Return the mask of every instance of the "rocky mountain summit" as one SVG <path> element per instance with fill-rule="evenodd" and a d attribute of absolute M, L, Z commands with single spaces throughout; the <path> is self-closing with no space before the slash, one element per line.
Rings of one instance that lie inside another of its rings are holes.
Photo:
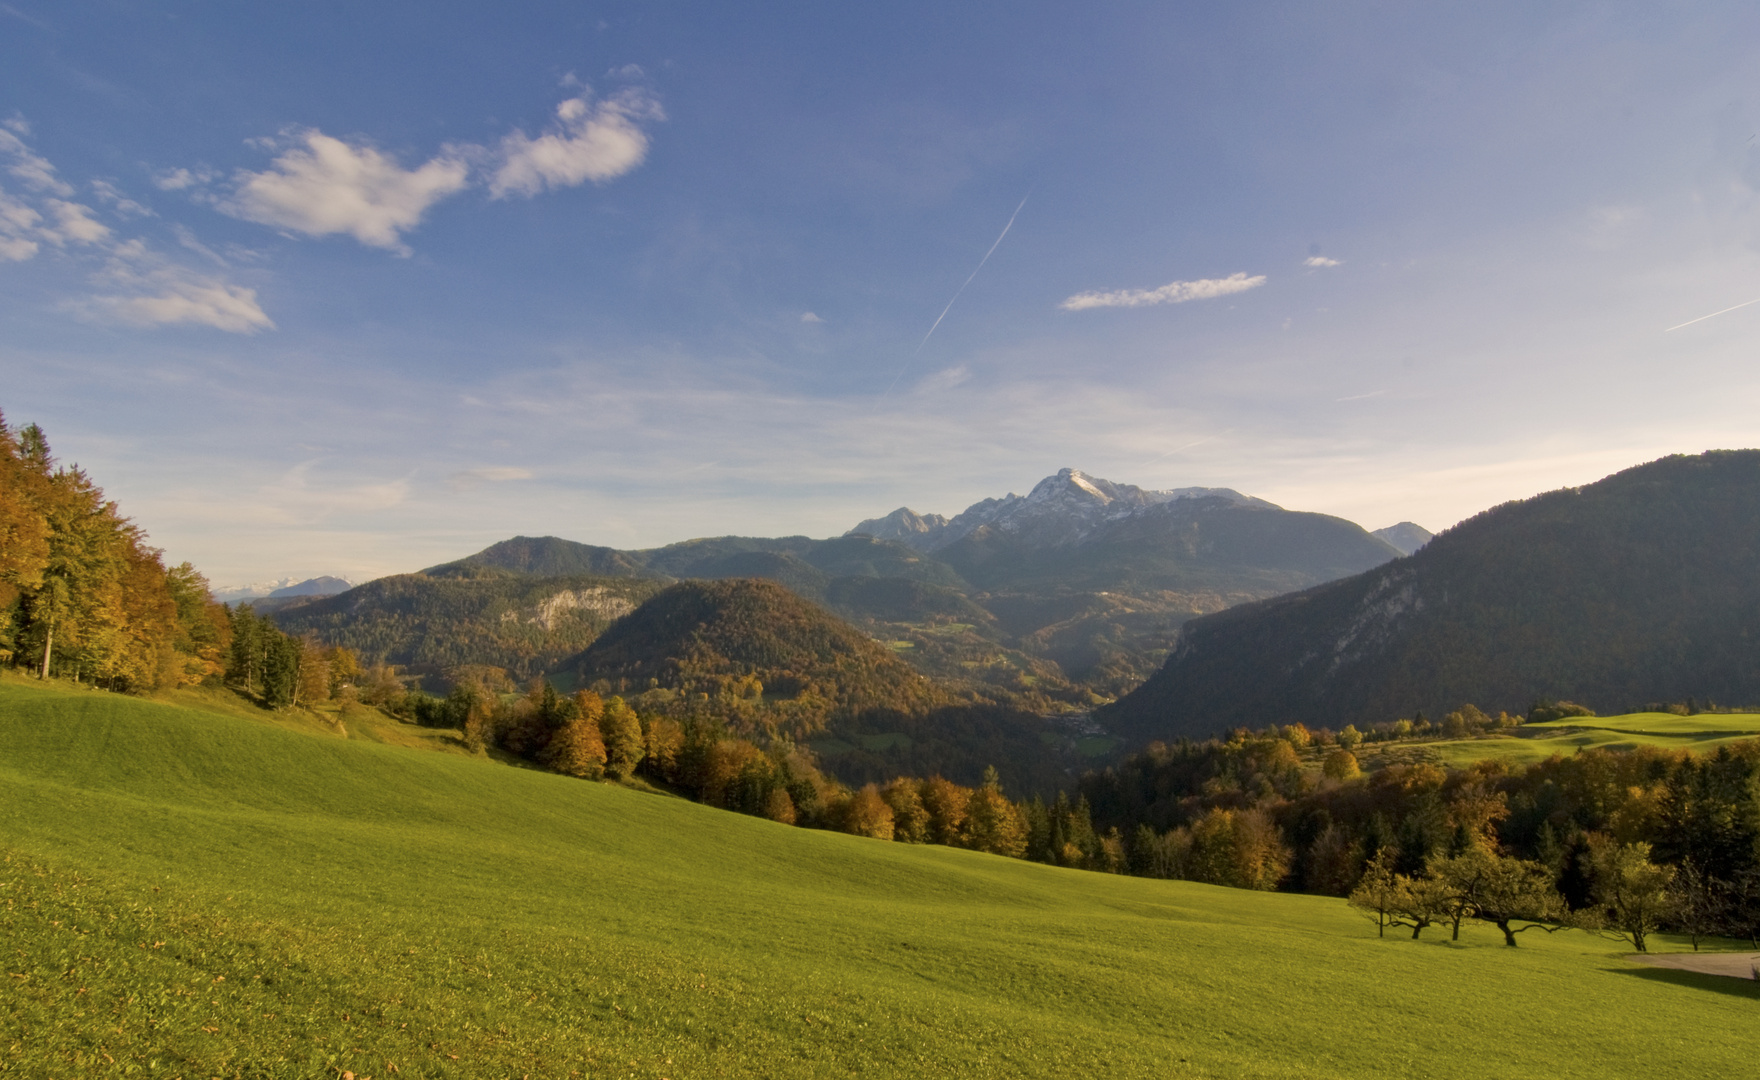
<path fill-rule="evenodd" d="M 1227 504 L 1276 510 L 1276 505 L 1226 488 L 1191 487 L 1167 490 L 1149 490 L 1101 479 L 1071 467 L 1040 480 L 1026 497 L 1013 493 L 976 502 L 951 520 L 937 514 L 921 515 L 904 506 L 884 517 L 862 521 L 845 535 L 861 534 L 900 542 L 926 553 L 938 551 L 987 526 L 1030 548 L 1065 547 L 1087 541 L 1104 528 L 1156 507 L 1188 499 L 1217 499 Z"/>

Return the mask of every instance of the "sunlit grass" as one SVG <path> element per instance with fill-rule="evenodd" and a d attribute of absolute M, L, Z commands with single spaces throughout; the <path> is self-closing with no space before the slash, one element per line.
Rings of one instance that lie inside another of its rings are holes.
<path fill-rule="evenodd" d="M 355 1076 L 1200 1076 L 1231 1077 L 1740 1075 L 1748 1066 L 1755 984 L 1633 966 L 1603 940 L 1566 932 L 1505 949 L 1495 931 L 1467 930 L 1462 944 L 1382 938 L 1338 901 L 1068 871 L 943 848 L 909 846 L 790 828 L 669 799 L 443 753 L 287 729 L 256 717 L 0 683 L 0 956 L 0 1075 Z"/>

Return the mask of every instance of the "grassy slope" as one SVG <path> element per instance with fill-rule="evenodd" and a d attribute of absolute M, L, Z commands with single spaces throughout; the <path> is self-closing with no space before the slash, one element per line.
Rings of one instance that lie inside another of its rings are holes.
<path fill-rule="evenodd" d="M 1748 1064 L 1753 984 L 1629 965 L 1614 945 L 1577 934 L 1527 935 L 1517 951 L 1472 928 L 1459 945 L 1377 938 L 1338 901 L 1079 873 L 940 848 L 920 848 L 787 828 L 682 802 L 463 757 L 325 736 L 170 705 L 0 683 L 0 944 L 0 1076 L 231 1075 L 398 1075 L 877 1076 L 1539 1076 L 1738 1075 Z"/>
<path fill-rule="evenodd" d="M 1721 745 L 1760 737 L 1760 714 L 1701 714 L 1689 717 L 1666 713 L 1640 713 L 1609 717 L 1577 718 L 1522 725 L 1518 733 L 1470 739 L 1373 744 L 1358 752 L 1365 765 L 1421 761 L 1460 767 L 1480 760 L 1497 759 L 1520 765 L 1534 764 L 1557 754 L 1568 756 L 1584 748 L 1629 749 L 1640 746 L 1691 750 L 1695 753 L 1712 753 Z"/>

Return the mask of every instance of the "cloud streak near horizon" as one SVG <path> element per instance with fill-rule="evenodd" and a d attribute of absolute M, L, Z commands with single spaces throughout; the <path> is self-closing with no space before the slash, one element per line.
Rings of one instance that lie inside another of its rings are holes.
<path fill-rule="evenodd" d="M 1268 278 L 1264 275 L 1249 276 L 1243 272 L 1219 279 L 1202 279 L 1190 281 L 1175 281 L 1155 289 L 1131 289 L 1103 292 L 1092 291 L 1072 295 L 1058 305 L 1063 311 L 1079 311 L 1100 308 L 1127 308 L 1182 303 L 1240 293 L 1263 285 Z"/>

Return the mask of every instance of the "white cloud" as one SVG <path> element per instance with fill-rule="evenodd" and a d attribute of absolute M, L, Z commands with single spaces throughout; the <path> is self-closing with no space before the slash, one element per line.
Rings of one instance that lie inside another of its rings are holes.
<path fill-rule="evenodd" d="M 350 234 L 365 245 L 405 251 L 399 234 L 415 226 L 432 204 L 467 187 L 470 166 L 451 148 L 414 170 L 404 170 L 394 159 L 369 146 L 350 144 L 312 129 L 299 136 L 304 145 L 286 150 L 263 172 L 239 171 L 232 195 L 217 204 L 223 212 L 239 218 L 317 236 L 339 233 Z"/>
<path fill-rule="evenodd" d="M 115 262 L 103 279 L 122 293 L 96 296 L 79 306 L 90 314 L 131 325 L 154 326 L 177 324 L 206 325 L 226 332 L 248 334 L 275 328 L 273 323 L 258 303 L 255 290 L 196 274 L 177 266 L 162 266 L 142 274 Z M 142 247 L 129 254 L 151 258 Z"/>
<path fill-rule="evenodd" d="M 187 282 L 177 284 L 157 295 L 126 298 L 99 298 L 123 321 L 147 326 L 186 323 L 210 326 L 228 332 L 249 334 L 275 326 L 257 302 L 255 290 L 218 282 L 202 283 Z"/>
<path fill-rule="evenodd" d="M 1341 261 L 1318 255 L 1309 256 L 1302 264 L 1309 268 L 1330 268 L 1342 265 Z"/>
<path fill-rule="evenodd" d="M 809 311 L 804 313 L 800 317 L 800 322 L 810 324 L 824 323 L 824 319 L 814 313 Z"/>
<path fill-rule="evenodd" d="M 101 202 L 111 205 L 115 212 L 123 218 L 156 216 L 153 212 L 141 204 L 125 196 L 112 184 L 103 180 L 93 180 L 90 186 Z"/>
<path fill-rule="evenodd" d="M 82 204 L 56 199 L 50 199 L 45 203 L 59 223 L 58 227 L 45 228 L 41 231 L 49 240 L 59 246 L 69 241 L 85 244 L 95 244 L 111 236 L 111 229 L 91 217 L 93 210 Z"/>
<path fill-rule="evenodd" d="M 256 291 L 190 270 L 151 250 L 141 238 L 118 238 L 111 228 L 96 219 L 91 206 L 42 194 L 32 204 L 0 191 L 0 261 L 24 262 L 39 253 L 43 241 L 65 249 L 70 242 L 93 249 L 79 258 L 104 260 L 93 276 L 100 293 L 65 303 L 66 308 L 98 319 L 140 326 L 196 323 L 235 333 L 253 333 L 275 327 L 256 300 Z M 34 154 L 10 132 L 29 129 L 11 122 L 0 126 L 0 150 L 29 166 L 21 175 L 41 191 L 71 195 L 72 188 L 55 178 L 53 165 Z M 126 197 L 107 181 L 92 181 L 92 190 L 125 217 L 152 213 Z M 206 252 L 182 226 L 175 227 L 185 245 Z"/>
<path fill-rule="evenodd" d="M 21 180 L 33 190 L 44 191 L 64 197 L 73 195 L 73 188 L 55 176 L 55 169 L 48 161 L 29 150 L 19 137 L 10 130 L 0 130 L 0 151 L 14 158 L 16 162 L 8 168 L 8 172 Z"/>
<path fill-rule="evenodd" d="M 1151 290 L 1121 290 L 1109 292 L 1088 292 L 1072 295 L 1059 305 L 1063 310 L 1074 311 L 1113 307 L 1134 307 L 1182 303 L 1195 300 L 1208 299 L 1250 290 L 1266 283 L 1266 275 L 1249 276 L 1244 273 L 1236 273 L 1227 278 L 1179 281 Z"/>
<path fill-rule="evenodd" d="M 256 291 L 199 273 L 165 259 L 137 238 L 110 246 L 110 260 L 94 279 L 105 292 L 68 305 L 92 318 L 138 326 L 185 324 L 204 325 L 228 332 L 250 334 L 274 328 L 274 324 L 258 303 Z"/>
<path fill-rule="evenodd" d="M 459 471 L 449 475 L 447 485 L 455 491 L 473 490 L 485 483 L 498 483 L 519 480 L 531 479 L 534 475 L 530 470 L 518 467 L 486 466 Z"/>
<path fill-rule="evenodd" d="M 179 191 L 194 187 L 204 186 L 216 178 L 217 174 L 206 168 L 200 168 L 194 171 L 184 168 L 178 168 L 153 177 L 155 186 L 164 191 Z"/>
<path fill-rule="evenodd" d="M 533 196 L 548 188 L 573 187 L 590 180 L 599 183 L 621 176 L 637 167 L 645 158 L 650 140 L 639 124 L 646 120 L 664 120 L 664 114 L 656 101 L 640 91 L 630 90 L 592 105 L 585 95 L 566 100 L 557 107 L 558 128 L 534 139 L 517 130 L 503 139 L 498 151 L 501 161 L 490 183 L 491 196 L 498 199 L 511 194 Z"/>
<path fill-rule="evenodd" d="M 0 261 L 26 261 L 38 252 L 40 245 L 32 238 L 42 217 L 38 211 L 0 191 Z"/>

